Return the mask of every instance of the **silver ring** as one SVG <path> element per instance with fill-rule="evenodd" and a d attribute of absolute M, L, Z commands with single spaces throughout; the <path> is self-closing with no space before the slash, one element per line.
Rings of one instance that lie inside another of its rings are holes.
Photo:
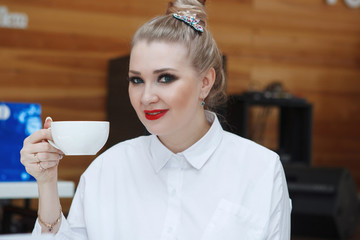
<path fill-rule="evenodd" d="M 37 164 L 40 170 L 43 171 L 46 169 L 42 167 L 39 161 Z"/>
<path fill-rule="evenodd" d="M 40 161 L 37 155 L 39 153 L 34 153 L 34 157 L 37 163 L 38 162 L 39 164 Z"/>

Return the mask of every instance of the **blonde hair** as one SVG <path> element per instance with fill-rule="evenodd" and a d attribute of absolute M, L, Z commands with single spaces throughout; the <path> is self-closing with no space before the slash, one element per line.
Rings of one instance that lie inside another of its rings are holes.
<path fill-rule="evenodd" d="M 207 15 L 205 9 L 205 0 L 175 0 L 169 4 L 165 15 L 156 17 L 146 23 L 138 29 L 133 38 L 132 43 L 132 48 L 138 41 L 145 40 L 149 42 L 156 41 L 161 41 L 184 44 L 188 48 L 189 59 L 194 67 L 195 70 L 200 74 L 206 73 L 209 69 L 214 68 L 216 73 L 216 77 L 214 85 L 205 100 L 205 107 L 212 110 L 226 101 L 225 83 L 225 76 L 223 66 L 223 60 L 222 55 L 219 50 L 216 43 L 211 34 L 206 28 L 207 20 Z M 197 31 L 189 25 L 173 17 L 172 13 L 185 13 L 191 15 L 195 15 L 205 30 L 202 32 Z"/>

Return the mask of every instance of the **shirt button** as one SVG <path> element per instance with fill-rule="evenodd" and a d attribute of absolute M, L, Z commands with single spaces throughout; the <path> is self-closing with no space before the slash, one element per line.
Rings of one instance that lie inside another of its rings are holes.
<path fill-rule="evenodd" d="M 167 230 L 168 233 L 171 233 L 173 230 L 172 226 L 171 228 L 170 226 Z"/>
<path fill-rule="evenodd" d="M 176 194 L 176 189 L 174 188 L 172 188 L 170 192 L 171 196 L 175 196 Z"/>

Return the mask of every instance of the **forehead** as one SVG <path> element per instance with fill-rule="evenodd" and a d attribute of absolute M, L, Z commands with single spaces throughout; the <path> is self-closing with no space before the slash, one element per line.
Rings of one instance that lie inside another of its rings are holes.
<path fill-rule="evenodd" d="M 187 68 L 191 68 L 191 62 L 188 56 L 188 50 L 184 44 L 178 43 L 160 42 L 156 41 L 150 42 L 143 40 L 136 43 L 133 47 L 130 56 L 130 69 L 133 70 L 150 69 L 171 68 L 180 69 Z"/>

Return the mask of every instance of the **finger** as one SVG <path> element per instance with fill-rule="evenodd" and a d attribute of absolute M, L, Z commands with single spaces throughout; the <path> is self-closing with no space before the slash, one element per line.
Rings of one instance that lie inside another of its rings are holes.
<path fill-rule="evenodd" d="M 48 129 L 42 129 L 40 130 L 35 132 L 28 137 L 24 140 L 24 145 L 28 143 L 32 143 L 32 144 L 40 142 L 43 140 L 53 140 L 52 138 L 51 131 Z"/>
<path fill-rule="evenodd" d="M 24 165 L 34 164 L 35 163 L 45 161 L 58 161 L 62 159 L 63 157 L 63 156 L 62 152 L 40 152 L 34 153 L 32 152 L 24 153 L 24 150 L 20 150 L 22 151 L 21 154 L 20 162 Z"/>
<path fill-rule="evenodd" d="M 36 158 L 33 158 L 36 160 L 33 162 L 39 162 L 54 161 L 58 161 L 62 159 L 62 155 L 57 153 L 42 153 L 40 152 L 36 154 Z"/>
<path fill-rule="evenodd" d="M 45 141 L 42 142 L 33 144 L 31 147 L 32 152 L 30 153 L 41 153 L 39 152 L 46 153 L 54 153 L 63 154 L 62 151 L 52 146 L 49 142 Z"/>
<path fill-rule="evenodd" d="M 39 158 L 38 153 L 34 153 L 33 156 L 33 161 L 30 162 L 40 162 L 41 160 Z M 31 157 L 30 160 L 32 160 Z"/>
<path fill-rule="evenodd" d="M 52 165 L 50 164 L 46 164 L 39 162 L 37 163 L 30 164 L 25 166 L 26 171 L 36 178 L 36 176 L 37 176 L 47 170 L 49 168 L 45 168 Z M 54 167 L 58 164 L 54 163 L 53 166 Z"/>
<path fill-rule="evenodd" d="M 37 163 L 41 161 L 38 155 L 38 153 L 29 153 L 27 154 L 21 154 L 20 162 L 25 166 L 27 165 L 31 165 L 35 163 Z"/>
<path fill-rule="evenodd" d="M 41 162 L 38 162 L 37 165 L 40 171 L 42 172 L 46 170 L 41 164 Z"/>
<path fill-rule="evenodd" d="M 52 146 L 47 142 L 39 142 L 41 143 L 30 144 L 32 145 L 27 145 L 22 148 L 20 152 L 21 156 L 26 158 L 30 158 L 30 159 L 35 157 L 35 154 L 40 153 L 52 153 L 63 154 L 63 152 L 61 150 L 57 149 Z"/>
<path fill-rule="evenodd" d="M 36 162 L 35 164 L 31 164 L 25 165 L 25 170 L 30 174 L 35 177 L 36 177 L 37 174 L 42 172 L 42 171 Z"/>
<path fill-rule="evenodd" d="M 51 122 L 53 121 L 51 117 L 49 115 L 45 120 L 44 125 L 44 129 L 47 129 L 51 127 Z"/>
<path fill-rule="evenodd" d="M 44 170 L 57 166 L 59 162 L 57 161 L 45 161 L 47 162 L 42 162 L 36 163 L 38 166 L 40 170 Z"/>

